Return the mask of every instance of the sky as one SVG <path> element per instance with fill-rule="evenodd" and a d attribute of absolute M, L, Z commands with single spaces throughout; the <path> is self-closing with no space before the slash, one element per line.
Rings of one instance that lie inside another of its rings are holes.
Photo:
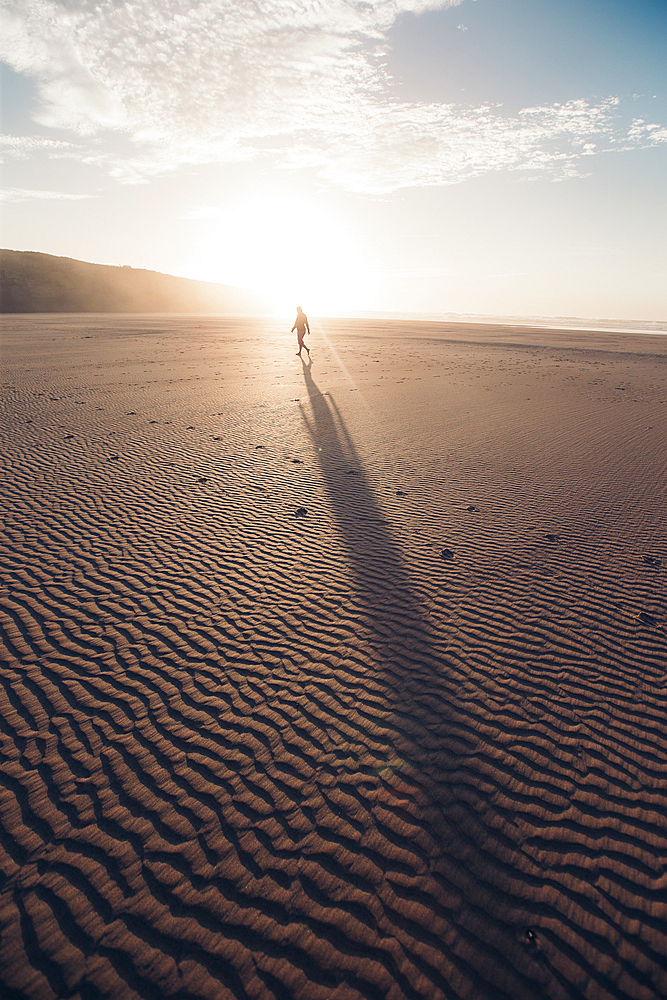
<path fill-rule="evenodd" d="M 361 311 L 667 321 L 667 2 L 663 0 L 120 0 L 0 0 L 0 108 L 2 115 L 2 246 L 159 271 L 259 290 L 287 317 L 298 301 L 312 315 L 353 315 Z"/>

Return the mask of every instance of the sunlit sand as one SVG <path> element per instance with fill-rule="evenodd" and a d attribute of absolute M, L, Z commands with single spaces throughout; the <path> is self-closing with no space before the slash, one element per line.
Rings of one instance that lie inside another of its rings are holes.
<path fill-rule="evenodd" d="M 312 365 L 296 356 L 290 321 L 223 320 L 212 317 L 11 316 L 4 319 L 3 667 L 0 680 L 2 927 L 0 961 L 12 998 L 289 998 L 300 1000 L 658 997 L 665 994 L 665 786 L 667 337 L 457 325 L 317 320 L 310 314 Z"/>

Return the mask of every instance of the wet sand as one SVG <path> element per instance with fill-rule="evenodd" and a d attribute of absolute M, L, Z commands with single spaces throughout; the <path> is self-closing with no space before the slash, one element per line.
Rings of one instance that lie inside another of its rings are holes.
<path fill-rule="evenodd" d="M 3 320 L 3 489 L 0 708 L 0 992 L 3 999 L 410 1000 L 657 1000 L 667 995 L 667 605 L 667 337 L 438 324 L 333 321 L 313 325 L 311 368 L 299 360 L 288 323 L 192 317 L 6 316 Z"/>

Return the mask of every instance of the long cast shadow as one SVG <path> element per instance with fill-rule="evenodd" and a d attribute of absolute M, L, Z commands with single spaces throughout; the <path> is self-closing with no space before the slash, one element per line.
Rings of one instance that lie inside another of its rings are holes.
<path fill-rule="evenodd" d="M 429 773 L 434 763 L 416 733 L 421 729 L 417 721 L 425 709 L 417 703 L 437 682 L 437 675 L 446 667 L 437 650 L 438 641 L 429 626 L 424 609 L 416 592 L 403 556 L 367 476 L 343 417 L 331 396 L 323 394 L 313 379 L 311 365 L 301 361 L 310 405 L 310 413 L 301 405 L 301 412 L 311 438 L 322 481 L 340 541 L 344 547 L 352 576 L 356 609 L 366 622 L 365 647 L 380 675 L 392 688 L 392 718 L 408 743 L 399 737 L 400 746 L 393 746 L 398 758 L 412 765 L 414 776 L 429 800 L 432 793 Z M 450 718 L 449 706 L 442 702 L 443 723 Z"/>
<path fill-rule="evenodd" d="M 446 638 L 431 627 L 399 547 L 372 489 L 342 416 L 331 396 L 324 396 L 313 379 L 310 365 L 302 364 L 311 413 L 301 411 L 312 439 L 323 483 L 341 541 L 347 553 L 358 600 L 371 637 L 366 640 L 380 678 L 388 682 L 394 735 L 387 737 L 387 763 L 376 772 L 382 787 L 380 802 L 400 811 L 406 801 L 418 807 L 420 825 L 429 834 L 437 852 L 431 863 L 435 877 L 461 895 L 461 899 L 472 906 L 469 930 L 474 943 L 475 964 L 480 973 L 480 996 L 496 996 L 509 1000 L 509 993 L 496 989 L 496 960 L 514 970 L 526 964 L 522 946 L 516 943 L 514 925 L 522 916 L 522 906 L 506 903 L 503 891 L 507 853 L 514 854 L 514 844 L 499 842 L 499 858 L 489 861 L 486 829 L 465 806 L 475 787 L 482 803 L 486 794 L 483 775 L 474 776 L 478 766 L 468 755 L 475 742 L 474 726 L 451 703 L 461 674 L 448 659 L 445 647 Z M 463 762 L 468 772 L 463 792 L 449 778 Z M 488 937 L 493 939 L 492 957 L 488 959 Z"/>
<path fill-rule="evenodd" d="M 331 395 L 322 394 L 312 376 L 311 365 L 302 361 L 304 378 L 309 398 L 311 415 L 301 406 L 302 415 L 313 443 L 321 477 L 340 539 L 346 550 L 358 597 L 371 618 L 375 618 L 382 607 L 387 608 L 381 623 L 383 632 L 423 646 L 424 654 L 428 649 L 428 632 L 419 601 L 413 590 L 408 569 L 367 476 L 343 417 Z"/>

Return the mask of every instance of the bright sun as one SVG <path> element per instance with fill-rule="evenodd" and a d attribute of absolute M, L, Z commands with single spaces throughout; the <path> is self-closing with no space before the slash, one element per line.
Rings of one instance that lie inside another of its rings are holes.
<path fill-rule="evenodd" d="M 310 204 L 293 198 L 272 196 L 256 198 L 236 208 L 225 211 L 220 217 L 214 233 L 207 246 L 206 270 L 211 280 L 257 290 L 273 303 L 277 314 L 291 314 L 299 302 L 307 312 L 322 315 L 348 309 L 368 308 L 372 295 L 372 271 L 348 234 L 328 216 Z"/>

